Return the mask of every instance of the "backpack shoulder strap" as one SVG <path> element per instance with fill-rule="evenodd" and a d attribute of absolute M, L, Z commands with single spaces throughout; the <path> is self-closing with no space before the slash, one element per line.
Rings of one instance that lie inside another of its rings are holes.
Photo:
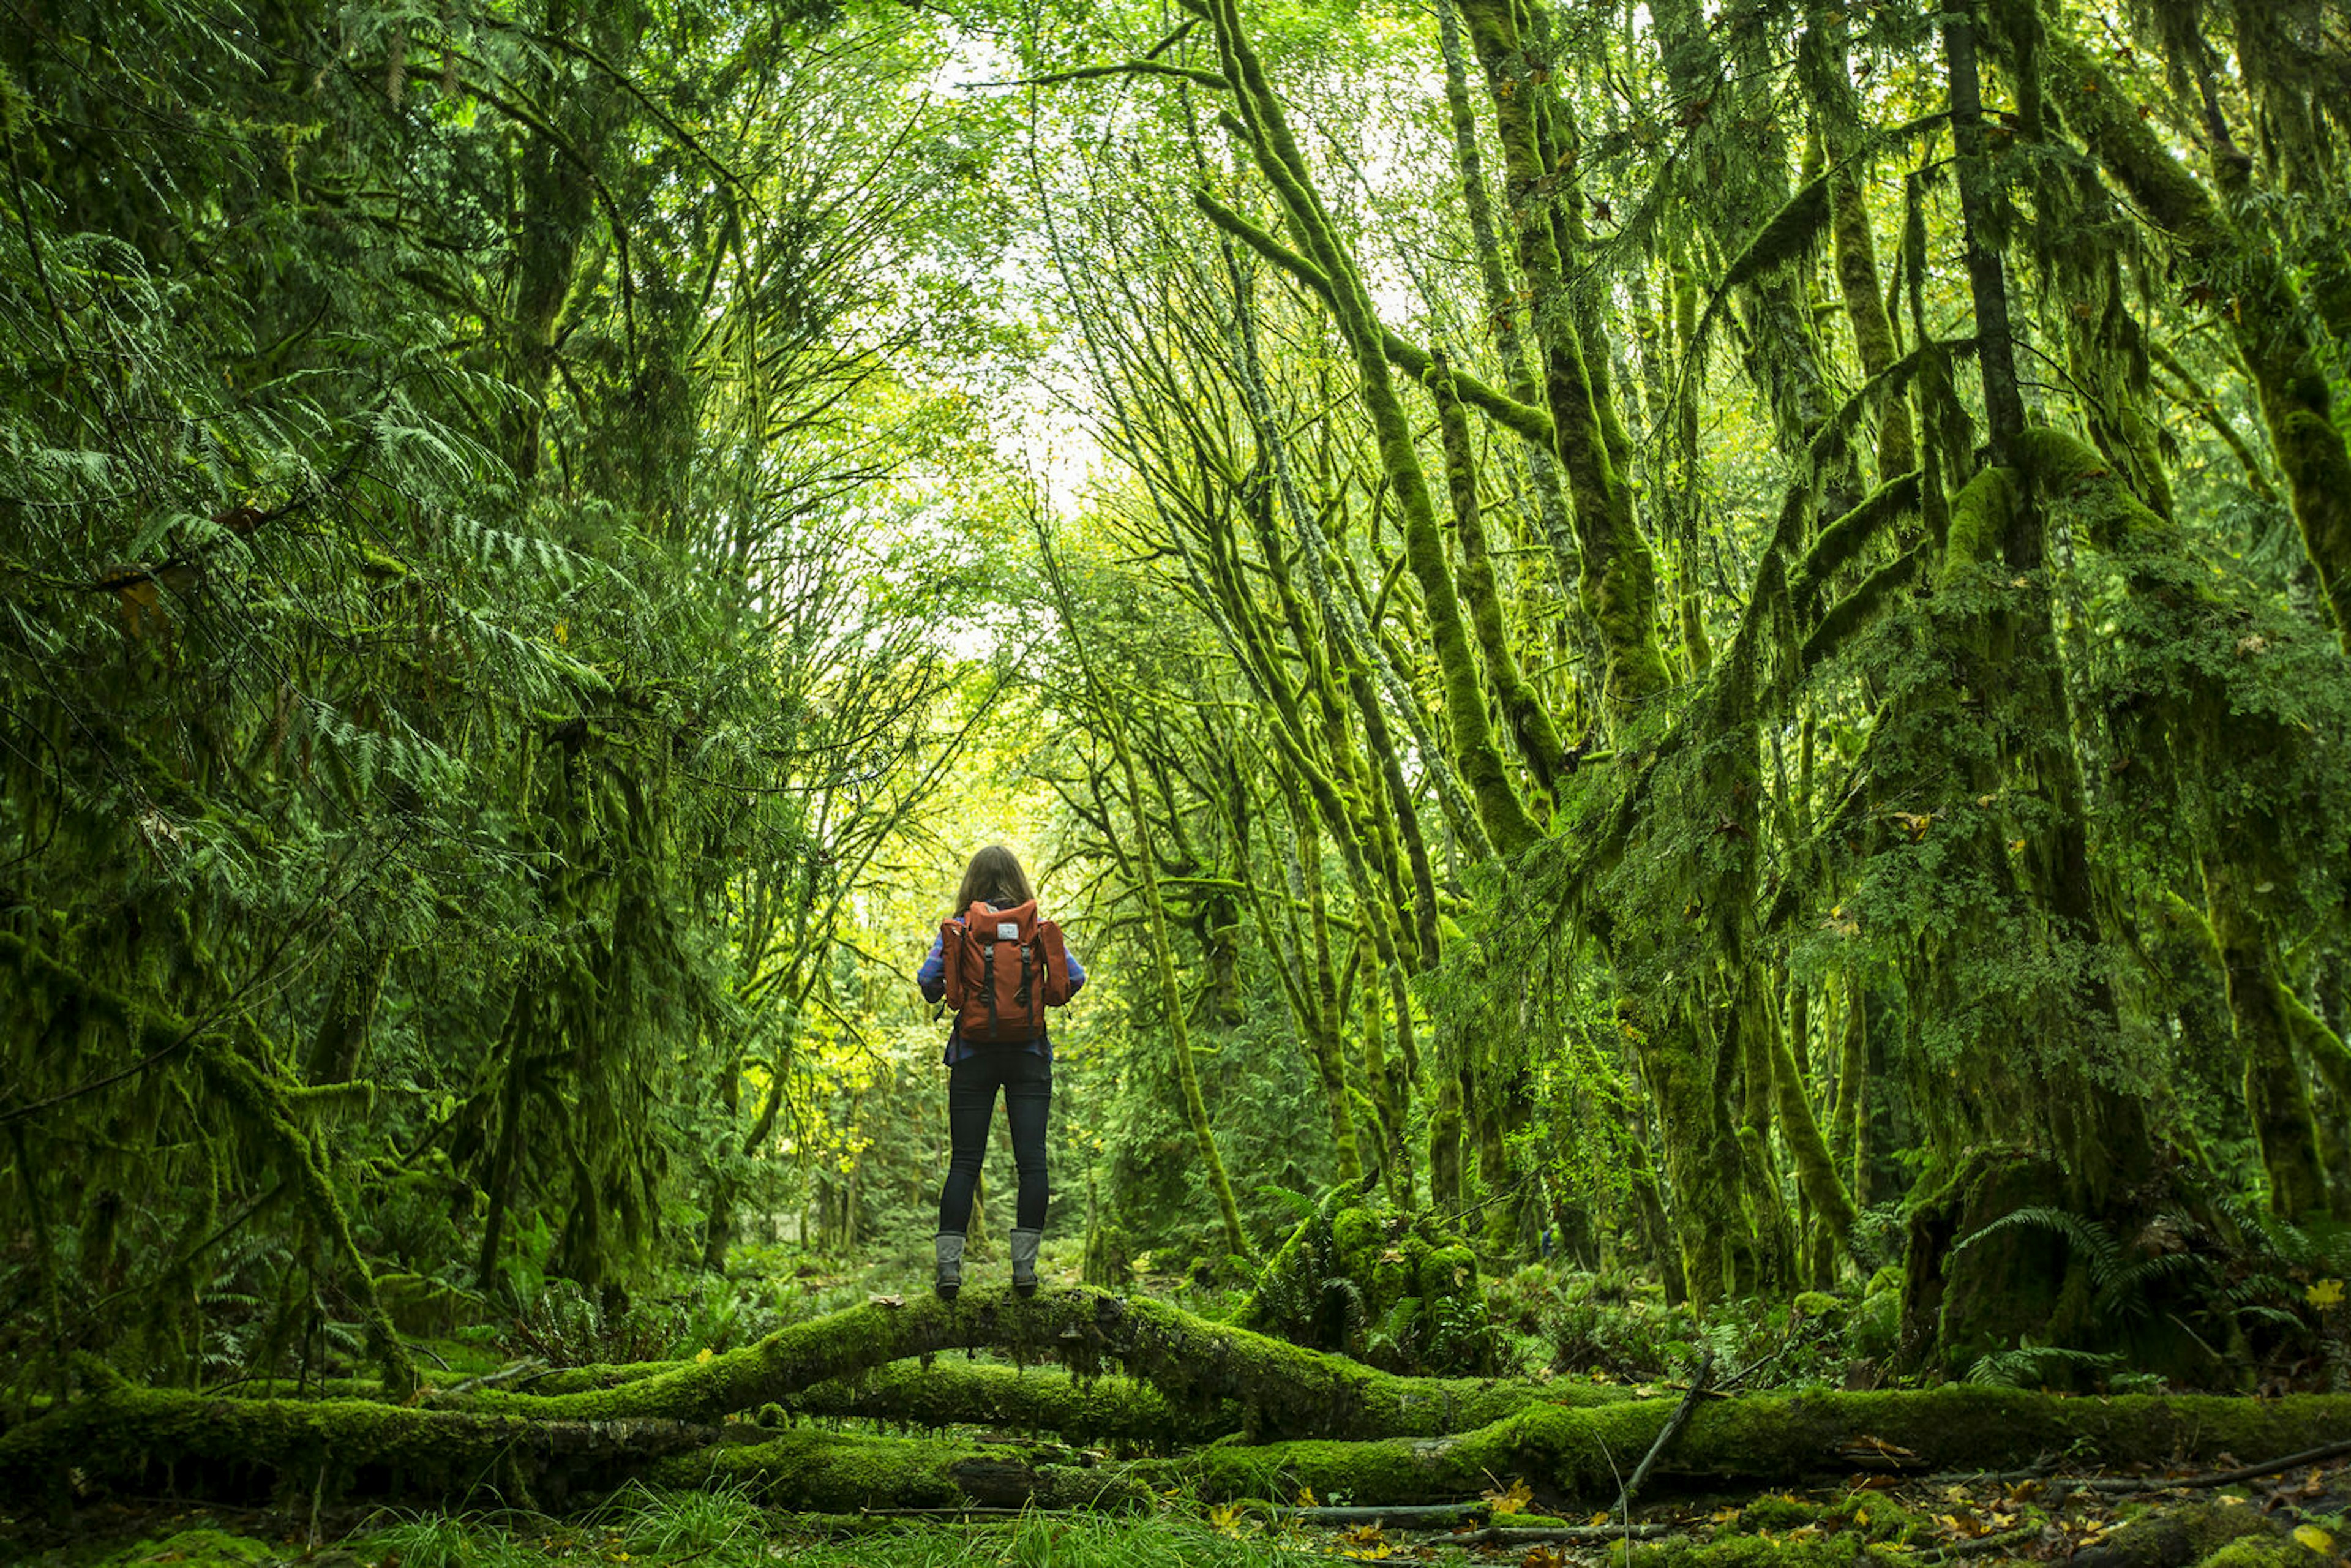
<path fill-rule="evenodd" d="M 1071 998 L 1071 989 L 1065 941 L 1058 924 L 1049 919 L 1039 917 L 1036 927 L 1038 943 L 1044 955 L 1043 998 L 1047 1006 L 1064 1006 Z"/>
<path fill-rule="evenodd" d="M 959 1010 L 968 998 L 969 987 L 966 960 L 969 946 L 967 916 L 951 915 L 940 923 L 940 937 L 943 965 L 943 1000 L 950 1009 Z"/>

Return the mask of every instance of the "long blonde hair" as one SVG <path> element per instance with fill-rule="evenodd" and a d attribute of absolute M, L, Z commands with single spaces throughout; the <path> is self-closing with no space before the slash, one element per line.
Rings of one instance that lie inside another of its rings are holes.
<path fill-rule="evenodd" d="M 1008 909 L 1034 899 L 1032 887 L 1015 853 L 1001 844 L 991 844 L 978 851 L 971 859 L 963 876 L 954 907 L 958 913 L 983 900 L 995 908 Z"/>

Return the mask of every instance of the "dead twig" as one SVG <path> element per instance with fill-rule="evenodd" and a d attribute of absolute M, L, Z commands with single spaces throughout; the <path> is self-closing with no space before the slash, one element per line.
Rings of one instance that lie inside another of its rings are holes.
<path fill-rule="evenodd" d="M 547 1370 L 547 1363 L 534 1357 L 516 1361 L 496 1372 L 477 1375 L 445 1387 L 429 1388 L 423 1392 L 425 1400 L 451 1397 L 526 1378 Z"/>
<path fill-rule="evenodd" d="M 2351 1454 L 2351 1438 L 2346 1438 L 2259 1464 L 2193 1477 L 2172 1479 L 2147 1478 L 2091 1479 L 2074 1483 L 2081 1489 L 2105 1493 L 2123 1493 L 2220 1487 L 2262 1478 L 2306 1464 L 2312 1464 Z"/>
<path fill-rule="evenodd" d="M 1621 1541 L 1643 1541 L 1658 1539 L 1672 1533 L 1675 1527 L 1664 1524 L 1636 1525 L 1522 1527 L 1496 1526 L 1430 1539 L 1426 1544 L 1473 1546 L 1527 1546 L 1549 1543 L 1611 1543 Z"/>
<path fill-rule="evenodd" d="M 1617 1508 L 1621 1516 L 1629 1521 L 1632 1503 L 1650 1471 L 1687 1423 L 1699 1399 L 1705 1395 L 1715 1364 L 1713 1351 L 1705 1352 L 1693 1374 L 1684 1397 L 1633 1474 L 1621 1487 Z"/>
<path fill-rule="evenodd" d="M 1483 1502 L 1384 1506 L 1299 1506 L 1275 1509 L 1276 1518 L 1305 1524 L 1343 1525 L 1389 1523 L 1407 1527 L 1437 1527 L 1464 1522 L 1481 1523 L 1490 1516 L 1490 1507 Z"/>

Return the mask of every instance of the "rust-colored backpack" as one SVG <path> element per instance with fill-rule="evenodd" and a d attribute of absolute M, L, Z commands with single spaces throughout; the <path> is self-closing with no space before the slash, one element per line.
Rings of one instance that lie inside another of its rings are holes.
<path fill-rule="evenodd" d="M 1054 923 L 1040 915 L 1034 899 L 1000 911 L 977 901 L 966 912 L 943 922 L 944 1000 L 956 1013 L 956 1031 L 963 1041 L 980 1044 L 1026 1044 L 1045 1032 L 1045 1009 L 1067 1003 L 1071 993 L 1068 960 L 1061 932 Z"/>

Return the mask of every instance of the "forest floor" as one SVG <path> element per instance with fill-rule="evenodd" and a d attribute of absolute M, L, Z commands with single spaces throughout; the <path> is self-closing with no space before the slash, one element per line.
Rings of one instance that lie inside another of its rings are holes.
<path fill-rule="evenodd" d="M 737 1568 L 783 1562 L 816 1568 L 925 1568 L 962 1563 L 1008 1568 L 1241 1568 L 1248 1564 L 1310 1562 L 1448 1562 L 1541 1568 L 1624 1563 L 1626 1543 L 1611 1530 L 1604 1544 L 1587 1522 L 1541 1518 L 1507 1497 L 1452 1524 L 1377 1520 L 1339 1526 L 1278 1517 L 1265 1508 L 1204 1507 L 1177 1498 L 1144 1515 L 1035 1511 L 972 1518 L 798 1514 L 765 1509 L 738 1490 L 659 1492 L 632 1486 L 591 1511 L 566 1517 L 365 1510 L 219 1510 L 162 1502 L 110 1502 L 57 1528 L 0 1513 L 0 1562 L 70 1568 L 503 1568 L 557 1563 L 585 1568 Z M 1739 1568 L 1757 1563 L 1937 1565 L 1959 1562 L 2068 1562 L 2105 1568 L 2314 1568 L 2344 1563 L 2351 1530 L 2351 1469 L 2335 1462 L 2220 1489 L 2172 1489 L 2126 1498 L 2050 1483 L 1856 1477 L 1824 1487 L 1738 1496 L 1683 1496 L 1635 1511 L 1632 1568 Z"/>
<path fill-rule="evenodd" d="M 1624 1524 L 1605 1510 L 1618 1457 L 1628 1471 L 1676 1397 L 1626 1366 L 1673 1364 L 1672 1317 L 1635 1301 L 1545 1309 L 1559 1375 L 1545 1441 L 1523 1434 L 1417 1496 L 1347 1494 L 1332 1475 L 1413 1479 L 1411 1466 L 1348 1470 L 1348 1455 L 1405 1451 L 1417 1465 L 1458 1438 L 1366 1440 L 1290 1443 L 1279 1484 L 1247 1469 L 1248 1441 L 1165 1426 L 1089 1448 L 1032 1422 L 927 1419 L 799 1404 L 781 1430 L 868 1456 L 854 1496 L 786 1509 L 753 1469 L 677 1488 L 658 1474 L 538 1510 L 402 1506 L 318 1494 L 287 1478 L 319 1473 L 316 1446 L 273 1452 L 277 1490 L 225 1502 L 193 1500 L 150 1453 L 136 1460 L 145 1481 L 85 1488 L 77 1464 L 70 1511 L 0 1492 L 0 1568 L 309 1564 L 319 1568 L 498 1568 L 540 1563 L 601 1568 L 989 1564 L 1006 1568 L 1229 1568 L 1265 1563 L 1374 1561 L 1670 1568 L 2068 1561 L 2095 1568 L 2351 1568 L 2351 1425 L 2339 1400 L 2086 1398 L 2064 1401 L 1991 1389 L 1847 1396 L 1828 1380 L 1852 1342 L 1802 1341 L 1803 1318 L 1754 1325 L 1789 1386 L 1698 1404 L 1681 1474 L 1668 1462 Z M 1048 1289 L 1028 1306 L 981 1282 L 952 1311 L 906 1283 L 920 1272 L 911 1252 L 841 1271 L 777 1269 L 766 1276 L 786 1324 L 766 1317 L 710 1339 L 698 1321 L 653 1354 L 674 1359 L 601 1375 L 555 1398 L 497 1396 L 506 1412 L 626 1425 L 591 1402 L 642 1389 L 646 1412 L 689 1395 L 705 1421 L 752 1396 L 709 1390 L 712 1379 L 777 1376 L 792 1356 L 828 1363 L 855 1333 L 873 1376 L 849 1388 L 879 1402 L 916 1369 L 962 1386 L 994 1367 L 1041 1397 L 1071 1386 L 1069 1374 L 1019 1352 L 1032 1333 L 1067 1341 L 1081 1329 L 1126 1375 L 1092 1386 L 1164 1392 L 1168 1422 L 1197 1420 L 1239 1395 L 1202 1370 L 1249 1345 L 1166 1299 L 1191 1297 L 1173 1275 L 1116 1298 L 1076 1286 L 1073 1259 L 1049 1258 Z M 1022 1472 L 1040 1488 L 1027 1506 L 941 1508 L 888 1469 L 967 1465 Z M 528 1349 L 564 1364 L 562 1338 L 541 1322 L 526 1336 L 436 1338 L 439 1385 L 479 1377 Z M 1985 1438 L 1948 1437 L 1938 1427 L 1965 1415 L 2010 1447 L 2041 1405 L 2081 1412 L 2072 1445 L 2032 1437 L 2001 1474 L 1959 1473 Z M 218 1463 L 222 1412 L 301 1406 L 259 1398 L 203 1403 L 172 1438 L 196 1463 Z M 1606 1463 L 1576 1481 L 1562 1442 L 1605 1409 L 1625 1416 Z M 1353 1363 L 1298 1351 L 1283 1360 L 1230 1364 L 1234 1375 L 1379 1377 Z M 1041 1477 L 1123 1474 L 1107 1507 L 1071 1507 Z M 580 1362 L 622 1360 L 619 1324 L 572 1343 Z M 1803 1456 L 1804 1484 L 1767 1478 L 1755 1458 L 1772 1448 Z M 2294 1426 L 2248 1424 L 2241 1442 L 2213 1439 L 2228 1413 L 2262 1411 Z M 1428 1391 L 1431 1380 L 1390 1379 L 1356 1389 L 1375 1405 L 1379 1388 Z M 1499 1315 L 1537 1273 L 1532 1271 L 1489 1295 Z M 1259 1385 L 1265 1413 L 1301 1416 Z M 1123 1468 L 1112 1454 L 1177 1455 Z M 1505 1358 L 1526 1389 L 1529 1363 Z M 813 1366 L 776 1385 L 809 1385 Z"/>

